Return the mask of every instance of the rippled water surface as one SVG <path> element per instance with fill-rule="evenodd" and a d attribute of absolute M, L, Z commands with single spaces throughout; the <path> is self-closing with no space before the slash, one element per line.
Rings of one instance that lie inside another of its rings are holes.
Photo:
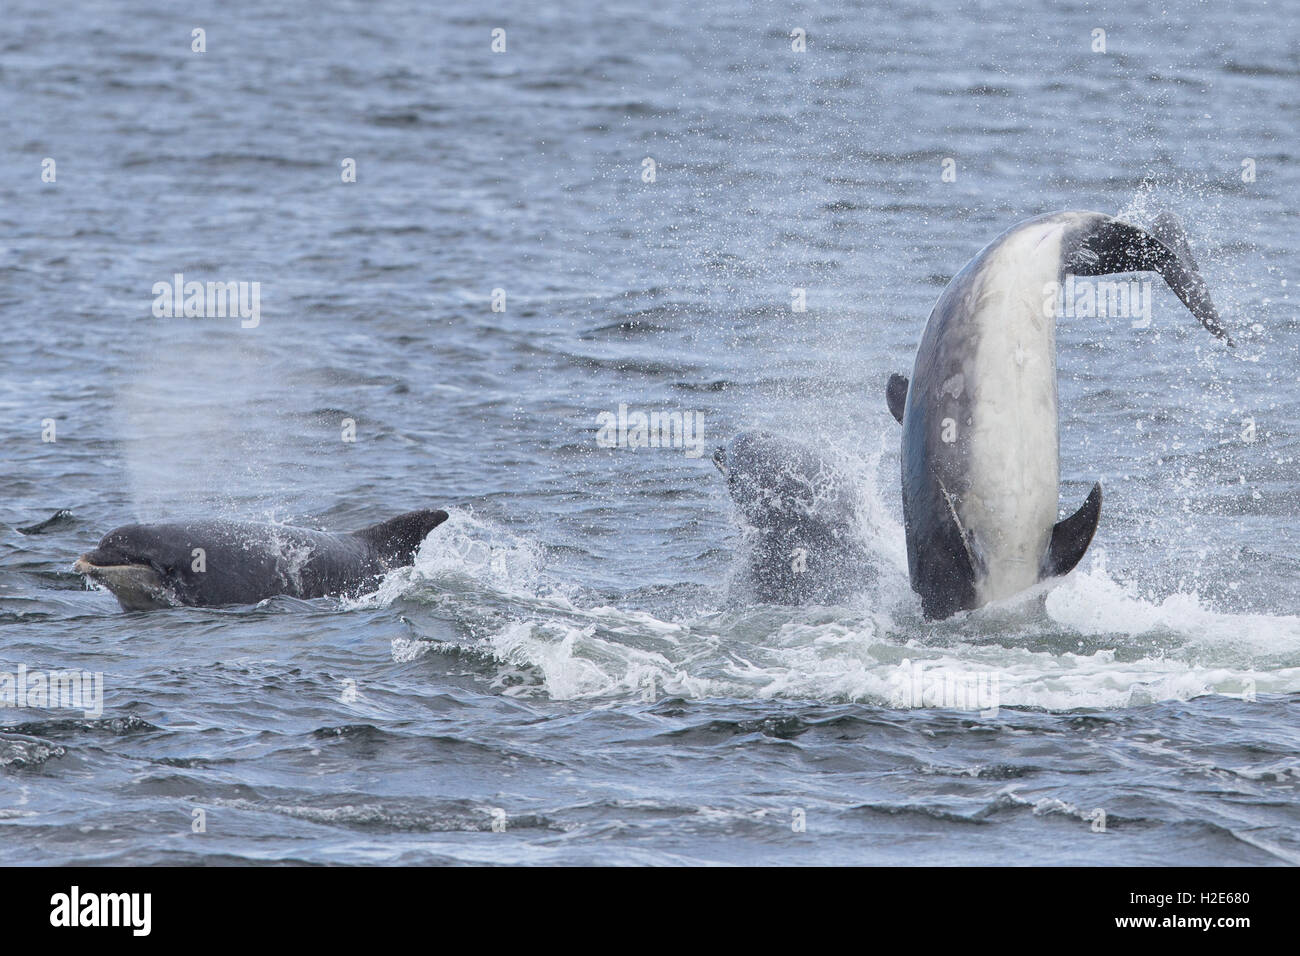
<path fill-rule="evenodd" d="M 1298 353 L 1300 8 L 1288 4 L 1002 3 L 449 3 L 134 4 L 9 2 L 0 31 L 0 424 L 0 670 L 102 672 L 103 710 L 0 708 L 0 862 L 679 863 L 1300 863 L 1300 573 Z M 1101 527 L 1081 567 L 1056 587 L 932 626 L 907 583 L 898 479 L 898 430 L 882 398 L 889 372 L 909 372 L 923 323 L 945 282 L 990 239 L 1018 220 L 1064 207 L 1149 219 L 1166 208 L 1182 216 L 1237 349 L 1209 337 L 1160 283 L 1145 330 L 1122 318 L 1063 319 L 1058 330 L 1063 508 L 1073 512 L 1097 479 L 1107 489 Z M 71 562 L 117 524 L 213 514 L 348 530 L 421 506 L 452 511 L 417 558 L 362 598 L 130 613 L 71 571 Z M 842 607 L 776 608 L 727 601 L 745 543 L 707 450 L 755 426 L 821 445 L 850 463 L 876 577 Z M 186 278 L 260 282 L 260 321 L 154 317 L 154 283 Z M 620 406 L 702 415 L 706 451 L 599 448 L 597 416 Z M 952 696 L 972 677 L 996 681 L 997 708 Z"/>

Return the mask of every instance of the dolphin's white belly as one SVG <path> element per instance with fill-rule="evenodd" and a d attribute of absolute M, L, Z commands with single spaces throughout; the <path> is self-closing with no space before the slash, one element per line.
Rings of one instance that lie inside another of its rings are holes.
<path fill-rule="evenodd" d="M 1058 280 L 1063 227 L 1057 223 L 1015 238 L 1004 246 L 984 274 L 989 278 L 974 289 L 973 321 L 978 325 L 978 344 L 970 363 L 967 386 L 971 389 L 969 487 L 959 507 L 960 522 L 969 535 L 977 558 L 976 592 L 981 603 L 1007 598 L 1037 583 L 1043 561 L 1057 517 L 1059 480 L 1059 447 L 1054 315 L 1044 310 L 1044 287 Z"/>

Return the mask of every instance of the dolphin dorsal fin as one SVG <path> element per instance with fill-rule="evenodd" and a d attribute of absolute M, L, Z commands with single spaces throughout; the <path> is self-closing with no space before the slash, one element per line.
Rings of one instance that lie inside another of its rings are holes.
<path fill-rule="evenodd" d="M 421 510 L 407 513 L 353 532 L 353 536 L 365 541 L 383 561 L 399 560 L 407 564 L 429 532 L 449 518 L 445 510 Z"/>
<path fill-rule="evenodd" d="M 886 395 L 888 408 L 895 419 L 901 424 L 903 420 L 906 399 L 909 383 L 907 378 L 897 373 L 892 373 L 887 384 Z"/>
<path fill-rule="evenodd" d="M 1100 483 L 1095 483 L 1083 505 L 1075 514 L 1057 523 L 1054 527 L 1045 561 L 1044 576 L 1058 576 L 1067 574 L 1079 563 L 1093 538 L 1099 521 L 1102 496 Z"/>

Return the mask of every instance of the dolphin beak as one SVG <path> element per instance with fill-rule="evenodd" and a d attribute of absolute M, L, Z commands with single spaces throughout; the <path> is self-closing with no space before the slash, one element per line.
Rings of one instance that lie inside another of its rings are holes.
<path fill-rule="evenodd" d="M 84 575 L 96 584 L 107 588 L 117 599 L 123 610 L 131 611 L 171 606 L 181 602 L 170 594 L 165 582 L 153 568 L 148 565 L 99 551 L 94 551 L 80 556 L 73 564 L 73 571 Z"/>
<path fill-rule="evenodd" d="M 80 555 L 72 567 L 73 571 L 84 575 L 102 584 L 110 585 L 116 582 L 123 572 L 149 570 L 147 565 L 100 551 L 93 551 Z"/>
<path fill-rule="evenodd" d="M 135 563 L 117 552 L 95 549 L 79 556 L 74 563 L 73 570 L 79 573 L 90 575 L 97 574 L 110 567 L 129 565 Z"/>
<path fill-rule="evenodd" d="M 712 460 L 715 465 L 724 478 L 727 474 L 725 446 L 718 446 L 715 450 L 712 456 Z"/>

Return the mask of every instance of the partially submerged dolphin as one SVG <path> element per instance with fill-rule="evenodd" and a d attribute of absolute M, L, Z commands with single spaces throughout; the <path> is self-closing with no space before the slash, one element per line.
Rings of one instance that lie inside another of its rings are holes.
<path fill-rule="evenodd" d="M 857 491 L 832 458 L 791 439 L 760 431 L 738 433 L 727 445 L 716 450 L 712 459 L 723 476 L 743 524 L 751 531 L 743 569 L 732 589 L 732 600 L 776 604 L 837 603 L 864 588 L 872 571 L 866 550 L 861 543 Z"/>
<path fill-rule="evenodd" d="M 107 533 L 95 549 L 79 557 L 73 568 L 113 592 L 124 610 L 138 610 L 179 605 L 208 606 L 254 603 L 278 594 L 306 598 L 359 593 L 390 569 L 410 564 L 427 534 L 449 517 L 442 509 L 410 512 L 352 533 L 335 534 L 293 527 L 218 520 L 127 525 Z"/>
<path fill-rule="evenodd" d="M 937 619 L 1017 594 L 1047 577 L 1066 574 L 1077 565 L 1092 540 L 1100 514 L 1101 490 L 1097 483 L 1078 512 L 1058 524 L 1059 446 L 1055 349 L 1056 313 L 1044 303 L 1049 289 L 1069 274 L 1082 277 L 1155 270 L 1208 331 L 1231 344 L 1176 218 L 1163 215 L 1149 231 L 1100 213 L 1072 211 L 1048 214 L 1018 224 L 991 242 L 950 281 L 931 312 L 918 349 L 911 380 L 892 375 L 885 395 L 892 414 L 902 423 L 902 495 L 911 583 L 928 618 Z"/>

